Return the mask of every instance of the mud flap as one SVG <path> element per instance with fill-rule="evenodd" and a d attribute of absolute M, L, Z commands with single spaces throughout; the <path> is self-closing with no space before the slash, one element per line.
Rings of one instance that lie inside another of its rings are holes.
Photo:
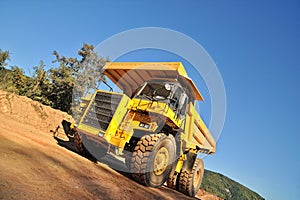
<path fill-rule="evenodd" d="M 71 123 L 65 120 L 62 120 L 61 124 L 62 124 L 64 131 L 68 138 L 73 137 L 74 137 L 74 130 L 72 130 L 70 126 L 71 126 Z"/>
<path fill-rule="evenodd" d="M 187 158 L 184 162 L 183 165 L 182 170 L 192 171 L 195 160 L 196 160 L 197 154 L 196 154 L 189 152 L 186 154 Z"/>

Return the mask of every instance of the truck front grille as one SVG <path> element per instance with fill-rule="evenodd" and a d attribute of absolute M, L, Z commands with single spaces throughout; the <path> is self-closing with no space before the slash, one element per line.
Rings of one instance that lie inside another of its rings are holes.
<path fill-rule="evenodd" d="M 110 122 L 117 108 L 122 97 L 122 95 L 108 93 L 99 91 L 96 95 L 88 109 L 89 109 L 86 114 L 82 122 L 84 124 L 98 129 L 104 131 L 108 128 Z"/>

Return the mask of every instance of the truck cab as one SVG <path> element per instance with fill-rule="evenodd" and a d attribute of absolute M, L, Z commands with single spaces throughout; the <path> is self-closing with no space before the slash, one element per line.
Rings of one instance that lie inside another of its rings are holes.
<path fill-rule="evenodd" d="M 150 81 L 145 83 L 136 94 L 134 98 L 139 99 L 147 99 L 152 101 L 162 102 L 166 104 L 174 113 L 174 119 L 178 118 L 181 119 L 185 117 L 187 104 L 188 104 L 188 95 L 179 83 L 174 81 L 174 82 L 159 80 L 152 80 Z"/>

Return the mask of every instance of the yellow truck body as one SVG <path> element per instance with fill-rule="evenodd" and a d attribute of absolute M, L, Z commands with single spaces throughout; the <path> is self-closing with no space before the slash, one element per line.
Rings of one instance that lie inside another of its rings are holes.
<path fill-rule="evenodd" d="M 193 197 L 195 191 L 188 188 L 181 189 L 185 183 L 182 177 L 183 184 L 170 183 L 176 176 L 179 180 L 184 173 L 193 173 L 193 178 L 196 169 L 201 171 L 203 176 L 203 162 L 196 159 L 197 153 L 202 153 L 211 154 L 215 152 L 216 146 L 216 142 L 199 114 L 195 108 L 195 102 L 198 100 L 203 101 L 203 97 L 193 82 L 188 76 L 181 62 L 112 62 L 106 64 L 104 68 L 104 74 L 116 85 L 124 92 L 120 93 L 98 90 L 93 95 L 83 100 L 85 111 L 76 130 L 78 134 L 76 142 L 79 149 L 84 145 L 80 144 L 84 138 L 101 144 L 100 147 L 110 147 L 104 150 L 111 151 L 114 149 L 114 153 L 125 158 L 130 166 L 134 168 L 137 163 L 142 164 L 146 159 L 145 168 L 136 167 L 141 170 L 137 174 L 135 179 L 143 184 L 156 187 L 162 185 L 166 180 L 166 174 L 169 178 L 170 187 L 175 187 L 180 191 Z M 144 172 L 148 165 L 152 167 L 154 172 Z M 197 181 L 194 187 L 199 189 L 200 185 Z M 174 158 L 173 164 L 168 160 Z M 155 182 L 155 178 L 160 180 L 160 182 Z M 144 146 L 142 143 L 150 142 Z M 152 182 L 150 177 L 155 177 Z M 168 146 L 165 149 L 164 142 Z M 148 155 L 153 153 L 153 157 Z M 139 160 L 141 156 L 145 156 Z"/>

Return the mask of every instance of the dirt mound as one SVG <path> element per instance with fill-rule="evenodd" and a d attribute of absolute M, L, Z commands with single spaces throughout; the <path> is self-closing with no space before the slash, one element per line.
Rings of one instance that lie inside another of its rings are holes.
<path fill-rule="evenodd" d="M 26 98 L 0 91 L 0 195 L 0 199 L 105 199 L 192 199 L 180 193 L 165 187 L 157 188 L 151 188 L 145 187 L 137 183 L 126 177 L 126 175 L 111 169 L 108 162 L 104 160 L 100 162 L 85 158 L 77 154 L 72 141 L 61 139 L 55 140 L 49 130 L 55 130 L 63 119 L 72 120 L 71 116 L 59 111 Z M 197 197 L 203 200 L 210 200 L 221 199 L 203 191 L 199 191 Z"/>
<path fill-rule="evenodd" d="M 6 92 L 0 90 L 0 112 L 6 116 L 16 120 L 16 121 L 21 123 L 28 124 L 40 130 L 45 131 L 55 130 L 60 123 L 64 119 L 68 121 L 73 121 L 72 117 L 66 113 L 58 110 L 52 109 L 51 107 L 43 105 L 24 96 L 19 96 L 15 94 Z M 63 133 L 62 129 L 59 129 L 60 133 Z"/>

